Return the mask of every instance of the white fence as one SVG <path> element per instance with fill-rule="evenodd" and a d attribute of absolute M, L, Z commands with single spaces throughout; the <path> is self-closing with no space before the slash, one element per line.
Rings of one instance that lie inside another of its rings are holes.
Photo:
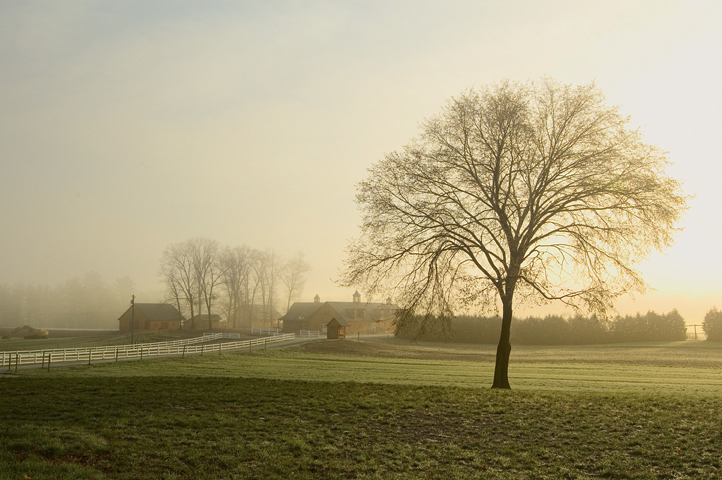
<path fill-rule="evenodd" d="M 259 335 L 279 335 L 279 333 L 278 328 L 262 328 L 252 327 L 252 331 L 251 334 L 254 335 L 258 334 Z"/>
<path fill-rule="evenodd" d="M 203 342 L 224 338 L 239 338 L 239 334 L 209 334 L 191 339 L 168 342 L 129 345 L 107 346 L 83 348 L 4 352 L 0 352 L 0 367 L 5 367 L 9 370 L 14 366 L 17 370 L 17 366 L 38 364 L 49 367 L 52 363 L 69 362 L 89 362 L 103 360 L 113 360 L 149 357 L 195 354 L 216 353 L 220 354 L 225 351 L 256 347 L 295 339 L 295 333 L 242 341 L 217 343 L 208 345 Z"/>
<path fill-rule="evenodd" d="M 201 338 L 210 337 L 214 337 L 210 340 L 221 338 L 222 339 L 240 339 L 240 333 L 217 333 L 213 334 L 209 333 L 205 333 Z"/>
<path fill-rule="evenodd" d="M 15 357 L 19 355 L 23 358 L 30 358 L 43 353 L 48 354 L 67 356 L 69 358 L 79 355 L 86 355 L 89 353 L 96 355 L 100 352 L 114 351 L 118 350 L 121 351 L 130 349 L 134 350 L 139 349 L 152 349 L 156 347 L 168 347 L 188 345 L 203 343 L 224 338 L 240 338 L 240 334 L 216 333 L 207 333 L 199 337 L 166 342 L 146 343 L 138 343 L 130 345 L 97 346 L 93 347 L 84 347 L 65 349 L 53 349 L 0 352 L 0 366 L 6 366 L 6 358 L 11 356 Z"/>
<path fill-rule="evenodd" d="M 304 337 L 320 337 L 320 332 L 318 331 L 300 330 L 299 335 L 299 336 Z"/>

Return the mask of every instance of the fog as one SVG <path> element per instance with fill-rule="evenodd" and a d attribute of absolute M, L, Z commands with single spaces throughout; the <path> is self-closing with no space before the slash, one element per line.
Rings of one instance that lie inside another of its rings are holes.
<path fill-rule="evenodd" d="M 224 245 L 274 251 L 288 259 L 300 250 L 311 267 L 302 299 L 348 299 L 352 293 L 335 285 L 347 242 L 356 235 L 360 218 L 354 205 L 355 185 L 384 153 L 401 149 L 416 134 L 419 121 L 436 113 L 450 96 L 506 78 L 523 81 L 549 75 L 569 84 L 595 81 L 612 104 L 618 104 L 646 134 L 646 139 L 670 153 L 672 175 L 683 181 L 686 193 L 696 195 L 675 246 L 638 265 L 654 292 L 618 302 L 619 313 L 678 310 L 688 323 L 698 323 L 713 304 L 722 307 L 719 248 L 722 162 L 718 161 L 722 73 L 722 6 L 716 1 L 649 1 L 589 2 L 247 2 L 231 3 L 185 2 L 1 2 L 0 11 L 0 286 L 43 285 L 52 289 L 96 275 L 110 293 L 118 279 L 131 278 L 137 301 L 152 302 L 163 299 L 159 264 L 166 246 L 196 237 L 210 238 Z M 561 306 L 518 309 L 519 314 L 560 312 Z M 129 300 L 113 299 L 113 313 L 115 321 Z"/>

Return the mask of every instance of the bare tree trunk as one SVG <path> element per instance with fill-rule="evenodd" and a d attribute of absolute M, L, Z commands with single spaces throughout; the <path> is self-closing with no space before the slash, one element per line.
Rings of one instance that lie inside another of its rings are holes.
<path fill-rule="evenodd" d="M 201 280 L 198 276 L 197 280 L 198 284 L 198 320 L 200 324 L 201 319 L 200 317 L 202 314 L 202 289 L 201 291 L 202 285 Z M 195 321 L 194 323 L 194 329 L 195 327 Z"/>
<path fill-rule="evenodd" d="M 231 297 L 229 301 L 230 303 L 230 308 L 233 328 L 236 330 L 237 326 L 238 295 L 236 291 Z"/>
<path fill-rule="evenodd" d="M 497 349 L 494 378 L 492 388 L 511 389 L 508 378 L 508 372 L 511 349 L 510 336 L 510 329 L 512 318 L 512 301 L 503 301 L 503 312 L 501 334 Z"/>
<path fill-rule="evenodd" d="M 182 329 L 183 327 L 183 323 L 181 309 L 181 305 L 180 298 L 176 297 L 176 303 L 178 310 L 179 316 L 178 314 L 179 325 L 179 329 Z"/>

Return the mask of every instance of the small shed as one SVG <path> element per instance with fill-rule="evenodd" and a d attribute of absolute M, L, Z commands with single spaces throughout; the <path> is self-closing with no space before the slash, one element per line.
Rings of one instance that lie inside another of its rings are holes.
<path fill-rule="evenodd" d="M 340 320 L 333 318 L 326 324 L 327 330 L 327 339 L 345 339 L 345 330 L 349 323 L 342 319 Z"/>

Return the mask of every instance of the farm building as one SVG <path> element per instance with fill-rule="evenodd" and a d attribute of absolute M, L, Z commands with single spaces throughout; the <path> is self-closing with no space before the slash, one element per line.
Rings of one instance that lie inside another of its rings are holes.
<path fill-rule="evenodd" d="M 234 322 L 233 316 L 230 314 L 228 320 L 230 328 L 257 327 L 266 328 L 277 327 L 279 319 L 282 315 L 275 308 L 262 305 L 246 305 L 238 308 L 237 317 Z"/>
<path fill-rule="evenodd" d="M 395 313 L 399 308 L 388 299 L 386 303 L 368 302 L 361 302 L 360 294 L 355 291 L 352 302 L 343 302 L 331 301 L 321 303 L 319 295 L 315 297 L 314 302 L 295 302 L 286 314 L 281 317 L 283 324 L 283 332 L 288 333 L 298 333 L 302 330 L 316 331 L 325 333 L 327 324 L 334 318 L 345 327 L 345 335 L 360 333 L 382 333 L 390 330 Z"/>
<path fill-rule="evenodd" d="M 185 319 L 181 313 L 172 305 L 159 303 L 135 303 L 134 314 L 133 314 L 130 307 L 119 319 L 119 330 L 131 330 L 131 317 L 134 317 L 134 322 L 133 329 L 139 330 L 181 329 L 181 324 Z"/>
<path fill-rule="evenodd" d="M 220 315 L 216 314 L 211 314 L 211 324 L 209 324 L 209 318 L 208 314 L 200 314 L 192 317 L 188 320 L 184 322 L 184 328 L 202 330 L 228 328 L 228 322 L 222 320 Z"/>
<path fill-rule="evenodd" d="M 341 339 L 345 338 L 345 331 L 347 323 L 344 319 L 338 320 L 334 317 L 326 326 L 328 339 Z"/>

